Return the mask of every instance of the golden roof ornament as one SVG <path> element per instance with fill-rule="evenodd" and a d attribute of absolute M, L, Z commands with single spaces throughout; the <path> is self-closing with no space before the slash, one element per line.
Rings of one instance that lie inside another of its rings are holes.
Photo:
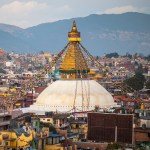
<path fill-rule="evenodd" d="M 68 40 L 71 42 L 80 42 L 81 40 L 80 36 L 80 32 L 78 32 L 76 25 L 76 23 L 74 19 L 72 28 L 71 32 L 68 32 Z"/>
<path fill-rule="evenodd" d="M 77 32 L 77 29 L 75 19 L 73 22 L 72 32 Z"/>
<path fill-rule="evenodd" d="M 75 21 L 73 21 L 73 24 L 71 32 L 68 33 L 69 46 L 68 47 L 63 61 L 60 67 L 61 77 L 63 79 L 74 79 L 87 78 L 87 74 L 89 71 L 89 69 L 85 58 L 82 52 L 79 44 L 81 40 L 80 36 L 80 32 L 78 32 Z"/>

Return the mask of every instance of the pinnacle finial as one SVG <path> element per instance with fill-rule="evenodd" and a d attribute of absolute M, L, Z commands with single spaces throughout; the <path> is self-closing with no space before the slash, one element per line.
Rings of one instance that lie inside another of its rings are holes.
<path fill-rule="evenodd" d="M 73 24 L 72 31 L 76 32 L 77 31 L 76 22 L 74 19 Z"/>
<path fill-rule="evenodd" d="M 73 26 L 76 27 L 76 21 L 74 19 L 73 24 Z"/>
<path fill-rule="evenodd" d="M 76 26 L 76 22 L 74 19 L 73 24 L 71 32 L 68 33 L 68 40 L 72 42 L 80 42 L 81 40 L 80 35 L 80 31 L 79 33 Z"/>

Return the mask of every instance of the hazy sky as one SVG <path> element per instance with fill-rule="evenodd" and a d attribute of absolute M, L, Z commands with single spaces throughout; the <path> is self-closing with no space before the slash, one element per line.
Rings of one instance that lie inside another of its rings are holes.
<path fill-rule="evenodd" d="M 9 24 L 16 25 L 24 28 L 46 22 L 51 22 L 63 19 L 67 19 L 71 18 L 89 16 L 87 15 L 94 14 L 104 14 L 102 13 L 109 14 L 113 13 L 115 14 L 127 12 L 139 12 L 143 13 L 150 14 L 150 0 L 0 0 L 0 23 L 4 23 Z"/>

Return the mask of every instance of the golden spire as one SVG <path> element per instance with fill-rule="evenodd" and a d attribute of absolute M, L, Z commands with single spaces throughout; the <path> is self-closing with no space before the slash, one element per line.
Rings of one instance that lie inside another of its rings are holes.
<path fill-rule="evenodd" d="M 78 32 L 77 29 L 76 25 L 76 21 L 74 19 L 73 24 L 72 31 L 70 32 Z"/>
<path fill-rule="evenodd" d="M 80 32 L 78 32 L 76 25 L 76 23 L 74 19 L 72 28 L 71 32 L 68 32 L 68 40 L 71 42 L 80 42 L 81 40 L 80 36 Z"/>
<path fill-rule="evenodd" d="M 79 43 L 81 39 L 80 38 L 80 32 L 77 31 L 76 23 L 74 20 L 71 32 L 68 33 L 69 43 L 69 45 L 63 61 L 60 67 L 61 77 L 63 79 L 72 79 L 87 78 L 87 74 L 89 71 L 89 69 L 87 63 L 81 50 L 80 47 Z"/>

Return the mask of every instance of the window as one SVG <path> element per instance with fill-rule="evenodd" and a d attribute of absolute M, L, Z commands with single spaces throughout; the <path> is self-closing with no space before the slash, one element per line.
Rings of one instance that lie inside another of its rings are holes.
<path fill-rule="evenodd" d="M 47 138 L 46 142 L 48 145 L 52 145 L 52 137 L 48 137 L 50 138 Z"/>

